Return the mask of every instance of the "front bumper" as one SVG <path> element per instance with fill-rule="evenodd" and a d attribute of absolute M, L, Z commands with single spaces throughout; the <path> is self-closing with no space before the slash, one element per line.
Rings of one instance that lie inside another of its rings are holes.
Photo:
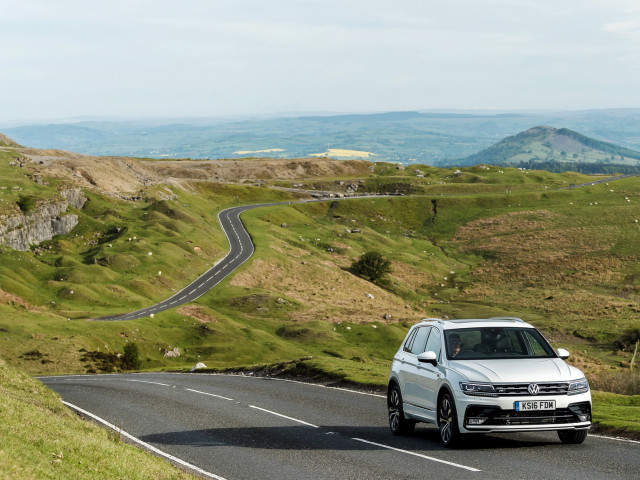
<path fill-rule="evenodd" d="M 520 398 L 516 397 L 475 397 L 462 394 L 457 398 L 458 412 L 458 424 L 462 432 L 515 432 L 581 429 L 588 429 L 591 425 L 591 394 L 587 392 L 579 395 L 545 396 L 538 396 L 535 400 L 554 400 L 556 404 L 556 410 L 515 411 L 514 407 L 515 401 L 522 401 L 531 400 L 531 397 Z"/>

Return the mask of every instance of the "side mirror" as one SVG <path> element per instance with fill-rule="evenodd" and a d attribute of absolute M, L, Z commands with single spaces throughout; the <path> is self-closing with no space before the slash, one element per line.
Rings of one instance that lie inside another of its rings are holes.
<path fill-rule="evenodd" d="M 421 363 L 429 363 L 436 367 L 437 363 L 437 356 L 435 352 L 431 351 L 427 351 L 422 353 L 417 356 L 418 361 Z"/>
<path fill-rule="evenodd" d="M 570 356 L 570 352 L 567 350 L 562 348 L 558 348 L 556 351 L 559 358 L 562 359 L 566 359 Z"/>

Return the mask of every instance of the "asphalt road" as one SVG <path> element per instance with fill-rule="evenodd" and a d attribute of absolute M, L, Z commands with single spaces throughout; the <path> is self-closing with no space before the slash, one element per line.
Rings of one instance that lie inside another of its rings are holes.
<path fill-rule="evenodd" d="M 463 478 L 486 479 L 637 479 L 640 475 L 640 442 L 589 436 L 583 445 L 562 445 L 554 432 L 501 435 L 472 436 L 461 449 L 453 450 L 441 448 L 435 427 L 419 426 L 411 437 L 394 437 L 387 428 L 386 401 L 383 396 L 275 379 L 225 375 L 147 373 L 84 376 L 42 377 L 41 381 L 61 395 L 64 401 L 104 419 L 152 446 L 202 469 L 200 474 L 208 478 L 243 479 L 287 478 L 294 479 L 442 479 Z"/>

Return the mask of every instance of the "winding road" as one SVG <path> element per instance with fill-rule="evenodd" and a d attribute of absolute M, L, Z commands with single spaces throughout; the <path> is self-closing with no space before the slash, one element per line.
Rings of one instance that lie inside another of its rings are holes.
<path fill-rule="evenodd" d="M 229 244 L 229 253 L 219 262 L 191 283 L 170 297 L 154 305 L 124 314 L 103 317 L 92 319 L 102 321 L 116 321 L 142 318 L 195 300 L 219 283 L 243 263 L 250 258 L 254 251 L 254 245 L 239 216 L 243 212 L 249 209 L 270 205 L 280 205 L 292 202 L 280 202 L 282 203 L 260 204 L 228 208 L 218 213 L 218 218 Z"/>
<path fill-rule="evenodd" d="M 106 375 L 42 377 L 41 381 L 60 394 L 68 406 L 97 421 L 123 427 L 122 437 L 188 468 L 205 478 L 258 480 L 269 479 L 433 479 L 469 478 L 478 479 L 637 479 L 640 471 L 640 442 L 589 435 L 583 445 L 563 445 L 554 432 L 472 436 L 461 449 L 451 450 L 441 447 L 436 427 L 418 425 L 414 436 L 396 437 L 391 434 L 386 421 L 386 398 L 381 395 L 277 379 L 242 376 L 198 374 L 142 373 Z"/>

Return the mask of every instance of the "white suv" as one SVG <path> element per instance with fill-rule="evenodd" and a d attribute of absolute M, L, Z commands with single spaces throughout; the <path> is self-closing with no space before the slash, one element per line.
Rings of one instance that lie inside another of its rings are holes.
<path fill-rule="evenodd" d="M 411 433 L 418 421 L 438 425 L 442 443 L 448 447 L 456 444 L 462 434 L 471 433 L 539 431 L 556 430 L 562 443 L 583 443 L 591 424 L 591 395 L 587 380 L 582 372 L 564 362 L 570 353 L 563 349 L 554 350 L 538 330 L 518 318 L 502 317 L 486 319 L 464 319 L 454 320 L 426 319 L 411 328 L 394 358 L 389 377 L 387 398 L 390 429 L 396 435 Z"/>

